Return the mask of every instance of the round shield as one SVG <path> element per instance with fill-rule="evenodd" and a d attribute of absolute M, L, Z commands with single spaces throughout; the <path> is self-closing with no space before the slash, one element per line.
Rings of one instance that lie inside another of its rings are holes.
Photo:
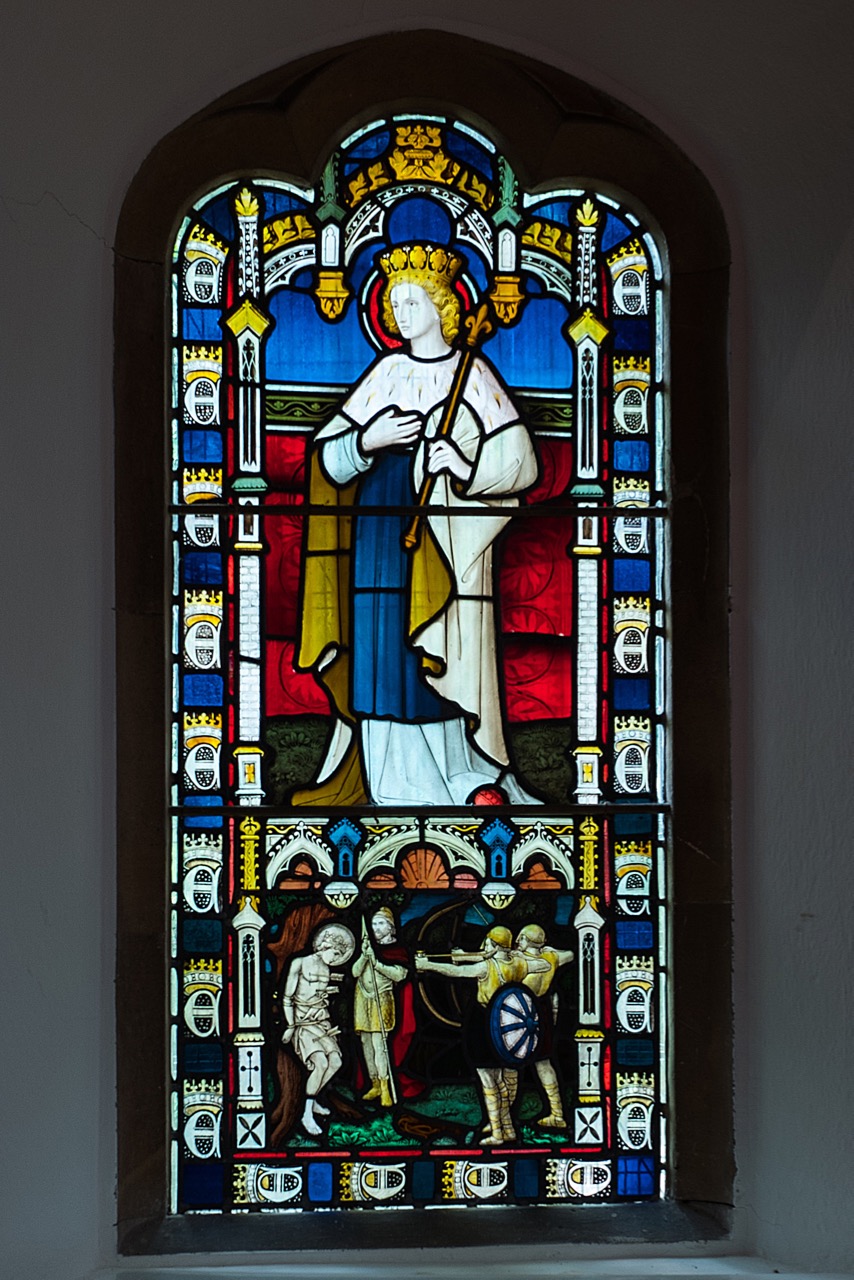
<path fill-rule="evenodd" d="M 521 1066 L 533 1056 L 540 1042 L 540 1023 L 535 997 L 526 987 L 516 984 L 509 984 L 498 991 L 492 999 L 489 1010 L 489 1023 L 490 1039 L 498 1057 L 509 1066 Z"/>

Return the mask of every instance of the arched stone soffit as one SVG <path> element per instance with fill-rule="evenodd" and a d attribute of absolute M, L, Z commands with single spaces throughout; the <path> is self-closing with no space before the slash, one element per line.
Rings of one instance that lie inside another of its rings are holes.
<path fill-rule="evenodd" d="M 248 171 L 289 174 L 316 182 L 329 150 L 357 127 L 386 111 L 424 110 L 455 111 L 483 127 L 510 159 L 522 184 L 529 189 L 567 177 L 612 185 L 643 204 L 668 241 L 672 274 L 727 268 L 729 261 L 728 237 L 718 202 L 702 172 L 660 130 L 620 102 L 554 67 L 481 42 L 431 29 L 374 37 L 305 57 L 231 91 L 162 139 L 145 160 L 128 190 L 117 230 L 117 253 L 151 262 L 164 261 L 177 213 L 214 179 Z"/>

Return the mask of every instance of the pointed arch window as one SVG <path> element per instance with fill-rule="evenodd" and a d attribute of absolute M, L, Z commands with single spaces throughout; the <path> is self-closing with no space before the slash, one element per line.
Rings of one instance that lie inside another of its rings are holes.
<path fill-rule="evenodd" d="M 502 129 L 466 109 L 438 109 L 427 97 L 404 110 L 373 107 L 319 148 L 316 182 L 286 164 L 229 163 L 210 151 L 171 238 L 167 285 L 168 599 L 168 817 L 170 1022 L 163 1208 L 185 1236 L 214 1214 L 230 1239 L 281 1211 L 317 1222 L 317 1212 L 411 1208 L 549 1205 L 554 1210 L 592 1201 L 667 1211 L 677 1193 L 671 1132 L 677 978 L 672 751 L 680 751 L 672 592 L 671 309 L 676 297 L 669 240 L 625 177 L 524 179 Z"/>

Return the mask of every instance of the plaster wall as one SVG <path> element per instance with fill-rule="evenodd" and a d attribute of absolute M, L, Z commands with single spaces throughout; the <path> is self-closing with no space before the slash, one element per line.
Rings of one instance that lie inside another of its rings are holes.
<path fill-rule="evenodd" d="M 731 1250 L 799 1269 L 849 1271 L 854 1267 L 853 1132 L 845 1085 L 851 1062 L 851 790 L 845 765 L 850 753 L 842 657 L 851 622 L 851 536 L 847 537 L 854 231 L 852 220 L 850 54 L 854 11 L 840 0 L 788 7 L 765 0 L 697 6 L 670 0 L 541 1 L 535 9 L 506 0 L 366 0 L 193 5 L 6 0 L 3 19 L 1 227 L 3 412 L 4 707 L 3 946 L 3 1257 L 10 1277 L 77 1280 L 113 1263 L 115 1155 L 111 1009 L 114 857 L 111 441 L 112 243 L 122 198 L 136 169 L 156 140 L 226 89 L 308 52 L 376 32 L 433 25 L 520 50 L 591 82 L 642 112 L 675 140 L 707 174 L 724 207 L 732 242 L 733 611 L 738 1210 Z"/>

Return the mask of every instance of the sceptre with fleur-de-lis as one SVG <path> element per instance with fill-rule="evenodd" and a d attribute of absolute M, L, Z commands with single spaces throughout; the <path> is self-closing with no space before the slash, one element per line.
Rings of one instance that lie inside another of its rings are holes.
<path fill-rule="evenodd" d="M 495 326 L 489 318 L 487 303 L 483 303 L 475 313 L 466 317 L 464 323 L 467 331 L 464 346 L 442 414 L 434 440 L 448 436 L 454 424 L 457 410 L 461 401 L 470 369 L 479 347 Z M 421 523 L 423 511 L 419 510 L 414 516 L 403 540 L 404 547 L 408 550 L 414 550 L 420 541 Z M 416 503 L 420 509 L 427 505 L 437 477 L 431 474 L 424 477 Z"/>

